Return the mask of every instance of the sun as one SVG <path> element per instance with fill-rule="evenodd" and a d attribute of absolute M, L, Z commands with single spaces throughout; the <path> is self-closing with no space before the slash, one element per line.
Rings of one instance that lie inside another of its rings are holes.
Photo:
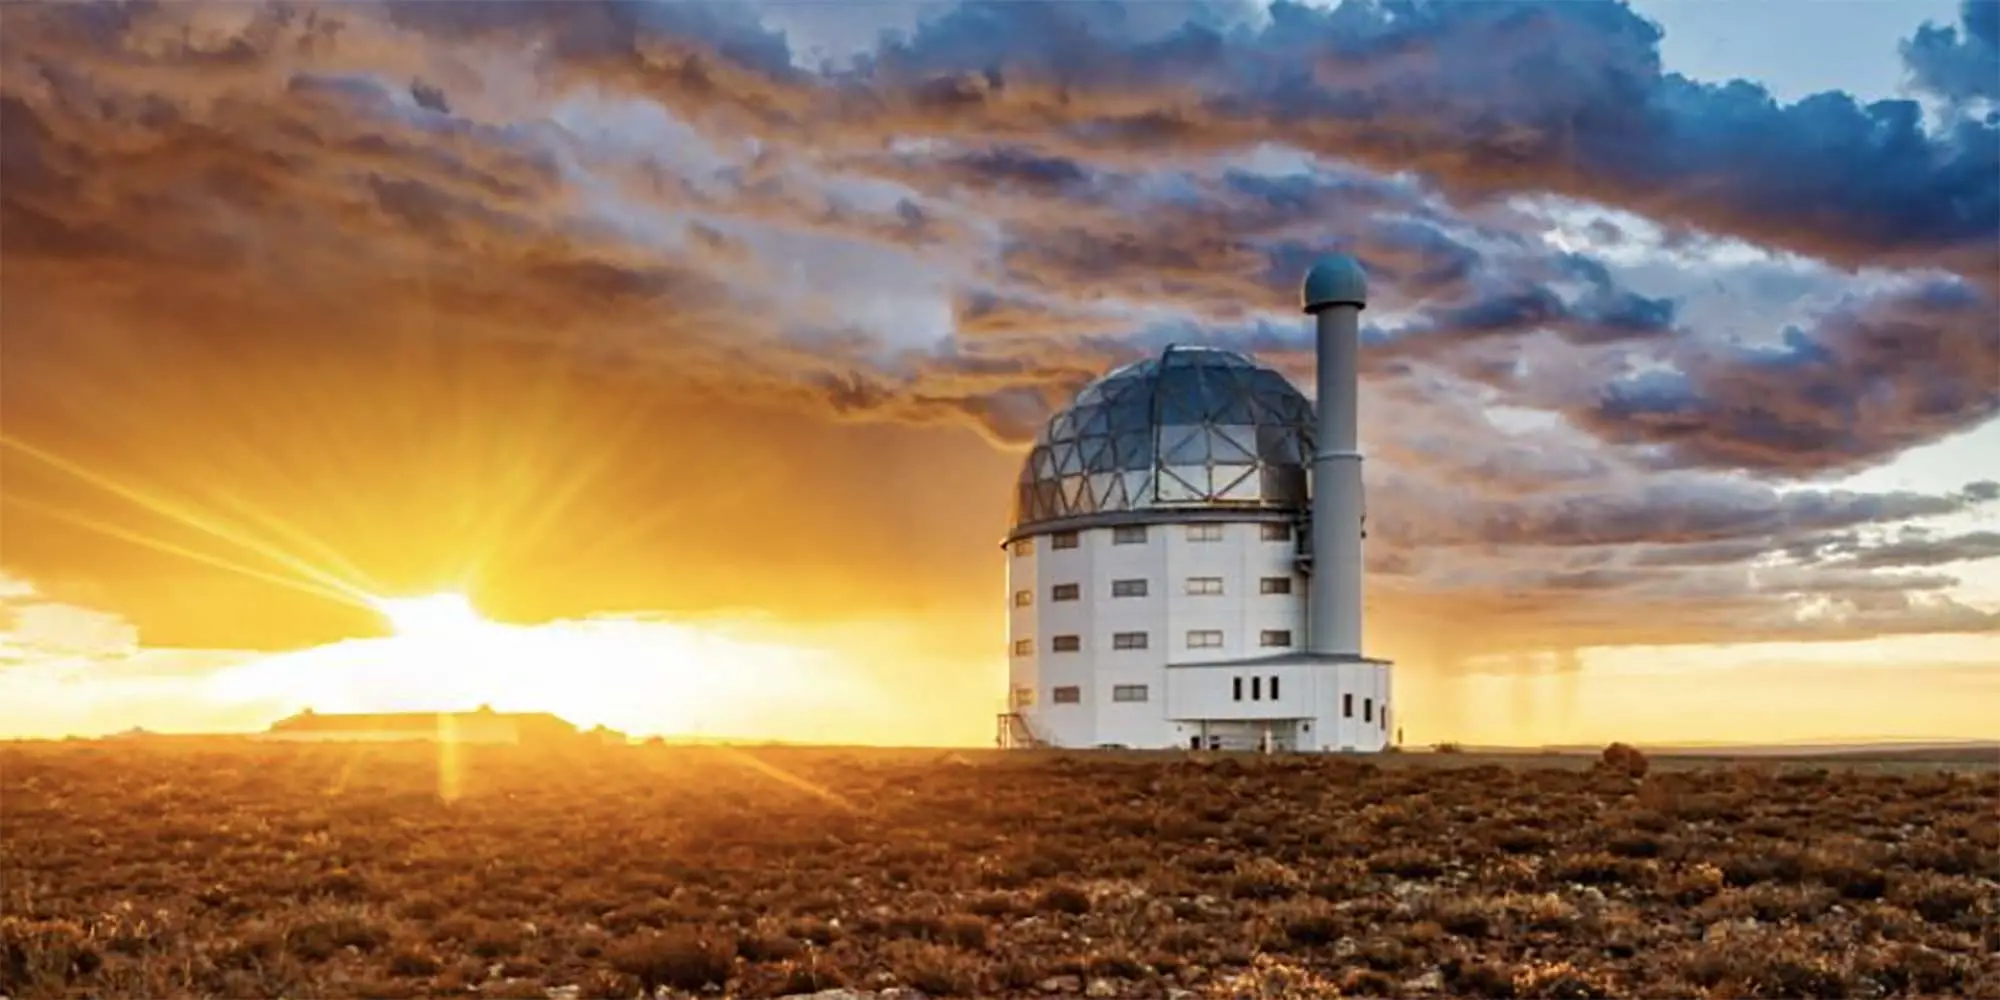
<path fill-rule="evenodd" d="M 388 622 L 398 636 L 413 638 L 461 635 L 488 624 L 464 594 L 446 592 L 422 596 L 395 598 L 374 598 L 371 603 Z"/>

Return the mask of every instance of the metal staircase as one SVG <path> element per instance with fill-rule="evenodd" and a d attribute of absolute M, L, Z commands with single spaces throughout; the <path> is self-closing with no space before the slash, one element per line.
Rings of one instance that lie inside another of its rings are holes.
<path fill-rule="evenodd" d="M 1024 716 L 1017 712 L 999 713 L 997 721 L 996 745 L 1002 749 L 1031 749 L 1045 747 L 1050 744 L 1037 737 Z"/>

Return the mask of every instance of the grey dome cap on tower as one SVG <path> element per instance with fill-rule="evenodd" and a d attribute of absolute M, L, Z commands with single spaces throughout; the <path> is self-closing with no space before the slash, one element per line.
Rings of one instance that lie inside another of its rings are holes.
<path fill-rule="evenodd" d="M 1305 277 L 1302 290 L 1303 311 L 1311 315 L 1331 306 L 1351 304 L 1365 309 L 1367 284 L 1365 272 L 1355 258 L 1342 254 L 1330 254 L 1322 257 L 1315 262 Z"/>
<path fill-rule="evenodd" d="M 1239 354 L 1211 347 L 1172 346 L 1156 357 L 1118 368 L 1082 389 L 1070 407 L 1052 416 L 1022 465 L 1010 538 L 1056 528 L 1079 519 L 1143 522 L 1172 512 L 1221 509 L 1303 513 L 1309 503 L 1307 470 L 1315 448 L 1314 406 L 1282 375 Z"/>

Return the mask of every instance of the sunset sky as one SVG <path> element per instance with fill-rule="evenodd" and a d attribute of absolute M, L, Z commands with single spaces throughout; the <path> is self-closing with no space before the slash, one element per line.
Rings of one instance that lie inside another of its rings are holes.
<path fill-rule="evenodd" d="M 1362 407 L 1369 473 L 1370 651 L 1396 659 L 1407 741 L 1534 742 L 2000 736 L 2000 2 L 1590 2 L 1439 6 L 1222 3 L 575 3 L 0 5 L 0 735 L 258 728 L 295 708 L 542 708 L 635 731 L 893 743 L 990 743 L 1006 674 L 1003 535 L 1021 447 L 1084 381 L 1173 341 L 1236 347 L 1309 383 L 1310 341 L 1295 285 L 1315 253 L 1345 248 L 1370 267 Z M 376 599 L 462 591 L 492 623 L 393 632 Z"/>

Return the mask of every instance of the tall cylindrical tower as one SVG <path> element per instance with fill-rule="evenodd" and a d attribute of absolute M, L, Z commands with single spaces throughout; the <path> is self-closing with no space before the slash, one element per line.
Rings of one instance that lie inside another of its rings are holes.
<path fill-rule="evenodd" d="M 1302 294 L 1303 310 L 1316 319 L 1317 446 L 1313 459 L 1311 546 L 1313 570 L 1307 644 L 1312 652 L 1359 657 L 1362 639 L 1362 519 L 1364 507 L 1361 455 L 1358 449 L 1358 319 L 1366 298 L 1366 277 L 1356 260 L 1337 254 L 1318 260 L 1305 278 Z"/>

